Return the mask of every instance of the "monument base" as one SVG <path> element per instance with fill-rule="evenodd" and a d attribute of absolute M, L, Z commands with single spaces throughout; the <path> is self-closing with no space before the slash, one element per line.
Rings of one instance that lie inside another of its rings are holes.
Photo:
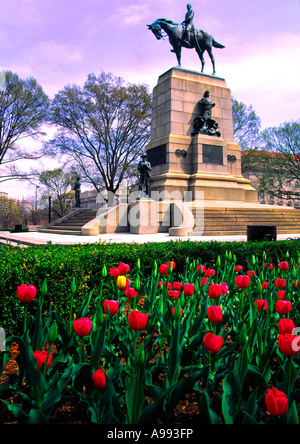
<path fill-rule="evenodd" d="M 251 186 L 251 182 L 243 177 L 241 173 L 241 157 L 240 146 L 234 141 L 231 92 L 224 79 L 178 68 L 172 68 L 161 76 L 153 92 L 153 104 L 151 134 L 151 140 L 146 149 L 148 159 L 152 166 L 150 189 L 152 198 L 156 200 L 159 193 L 159 200 L 169 199 L 172 194 L 176 200 L 184 199 L 186 192 L 190 193 L 191 199 L 196 200 L 198 191 L 204 193 L 204 200 L 214 200 L 246 202 L 257 202 L 257 191 Z M 200 134 L 195 134 L 194 123 L 200 112 L 199 105 L 200 100 L 208 90 L 214 105 L 212 109 L 212 120 L 218 124 L 217 135 Z"/>
<path fill-rule="evenodd" d="M 129 219 L 130 233 L 135 234 L 153 234 L 158 232 L 159 223 L 158 222 L 158 202 L 151 199 L 140 199 L 130 204 Z"/>

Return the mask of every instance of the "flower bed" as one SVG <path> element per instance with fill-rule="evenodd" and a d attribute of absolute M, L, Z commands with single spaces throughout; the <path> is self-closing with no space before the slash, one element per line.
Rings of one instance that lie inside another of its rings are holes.
<path fill-rule="evenodd" d="M 97 292 L 87 294 L 78 309 L 75 303 L 79 285 L 73 279 L 70 287 L 68 313 L 67 317 L 52 304 L 45 305 L 52 281 L 45 280 L 38 289 L 32 281 L 15 288 L 16 299 L 22 312 L 21 334 L 6 338 L 6 352 L 0 352 L 0 412 L 3 422 L 34 423 L 57 423 L 58 415 L 66 414 L 67 422 L 78 422 L 77 415 L 84 422 L 104 424 L 188 424 L 211 423 L 242 424 L 287 423 L 298 424 L 300 407 L 299 355 L 300 343 L 298 333 L 300 303 L 299 299 L 300 267 L 288 254 L 277 263 L 270 264 L 264 252 L 261 262 L 253 255 L 247 262 L 246 268 L 239 265 L 235 257 L 226 252 L 225 257 L 216 257 L 213 267 L 186 258 L 185 265 L 178 272 L 176 262 L 170 261 L 159 265 L 155 262 L 150 272 L 145 273 L 138 259 L 135 266 L 121 263 L 110 268 L 102 267 Z M 38 300 L 37 311 L 33 316 L 28 308 Z M 12 369 L 12 356 L 15 364 Z"/>

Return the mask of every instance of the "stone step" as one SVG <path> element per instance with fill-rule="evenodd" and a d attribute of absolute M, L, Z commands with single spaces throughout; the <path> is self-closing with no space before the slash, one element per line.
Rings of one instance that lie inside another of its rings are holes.
<path fill-rule="evenodd" d="M 40 230 L 39 228 L 39 232 L 53 234 L 61 234 L 72 235 L 81 236 L 81 231 L 65 230 L 57 230 L 52 228 L 52 229 L 41 228 Z"/>
<path fill-rule="evenodd" d="M 80 231 L 81 233 L 81 227 L 79 226 L 67 225 L 65 226 L 59 225 L 51 227 L 47 228 L 50 229 L 51 229 L 63 231 L 69 230 L 74 231 Z"/>
<path fill-rule="evenodd" d="M 278 227 L 300 227 L 300 223 L 299 222 L 289 221 L 279 221 L 269 220 L 239 221 L 241 220 L 235 221 L 228 221 L 224 220 L 216 221 L 211 221 L 209 222 L 204 220 L 204 222 L 201 218 L 195 220 L 195 225 L 200 224 L 207 226 L 239 226 L 246 227 L 249 225 L 275 225 Z"/>

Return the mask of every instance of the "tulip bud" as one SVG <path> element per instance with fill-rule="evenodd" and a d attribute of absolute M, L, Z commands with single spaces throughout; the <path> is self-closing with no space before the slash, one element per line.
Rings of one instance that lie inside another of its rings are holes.
<path fill-rule="evenodd" d="M 101 275 L 104 279 L 107 275 L 107 269 L 104 263 L 101 273 Z"/>
<path fill-rule="evenodd" d="M 242 347 L 246 344 L 247 340 L 247 331 L 246 324 L 243 324 L 243 325 L 240 332 L 239 338 L 239 342 Z"/>
<path fill-rule="evenodd" d="M 71 284 L 71 292 L 73 295 L 76 291 L 76 287 L 75 280 L 73 277 Z"/>
<path fill-rule="evenodd" d="M 257 291 L 261 297 L 262 294 L 262 285 L 260 279 L 258 279 L 257 284 Z"/>
<path fill-rule="evenodd" d="M 140 278 L 139 274 L 138 274 L 135 281 L 134 286 L 135 290 L 138 291 L 140 289 L 141 285 Z"/>
<path fill-rule="evenodd" d="M 153 272 L 153 278 L 156 278 L 157 277 L 157 273 L 158 267 L 157 268 L 157 263 L 155 260 L 153 267 L 152 274 Z"/>
<path fill-rule="evenodd" d="M 103 323 L 104 318 L 102 309 L 100 309 L 97 311 L 96 318 L 96 322 L 97 326 L 99 326 L 100 327 Z"/>
<path fill-rule="evenodd" d="M 51 343 L 55 342 L 56 338 L 57 340 L 58 334 L 58 330 L 57 326 L 56 321 L 54 321 L 51 327 L 49 335 L 49 342 Z"/>
<path fill-rule="evenodd" d="M 180 299 L 178 299 L 175 306 L 174 317 L 175 321 L 179 321 L 181 317 L 182 313 L 181 310 L 181 306 Z"/>
<path fill-rule="evenodd" d="M 254 255 L 252 255 L 252 263 L 253 267 L 255 267 L 256 261 L 256 259 Z"/>
<path fill-rule="evenodd" d="M 218 256 L 216 263 L 216 267 L 220 268 L 221 264 L 221 259 L 219 255 Z"/>
<path fill-rule="evenodd" d="M 138 366 L 142 366 L 144 364 L 145 360 L 145 354 L 144 347 L 144 343 L 142 343 L 137 352 L 136 358 L 136 362 Z"/>
<path fill-rule="evenodd" d="M 45 278 L 42 284 L 41 291 L 41 296 L 44 297 L 47 293 L 47 281 Z"/>
<path fill-rule="evenodd" d="M 263 251 L 263 263 L 266 263 L 267 261 L 267 256 L 265 251 Z"/>

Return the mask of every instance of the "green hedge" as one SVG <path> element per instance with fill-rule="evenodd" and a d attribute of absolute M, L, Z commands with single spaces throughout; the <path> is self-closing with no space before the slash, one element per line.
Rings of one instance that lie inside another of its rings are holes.
<path fill-rule="evenodd" d="M 172 241 L 165 243 L 127 244 L 108 244 L 104 243 L 94 244 L 65 246 L 59 245 L 36 246 L 23 248 L 0 245 L 0 327 L 4 328 L 7 333 L 14 333 L 17 329 L 23 316 L 23 309 L 16 297 L 16 287 L 22 283 L 35 285 L 39 290 L 45 278 L 48 284 L 47 304 L 53 303 L 61 309 L 62 313 L 67 313 L 69 298 L 69 290 L 73 276 L 77 286 L 76 296 L 78 305 L 92 289 L 96 295 L 99 288 L 100 276 L 104 263 L 108 270 L 123 261 L 131 265 L 130 278 L 134 278 L 137 259 L 141 260 L 141 271 L 145 276 L 151 270 L 155 261 L 159 265 L 171 260 L 176 262 L 175 272 L 180 274 L 184 267 L 186 258 L 194 259 L 196 263 L 213 267 L 218 256 L 224 261 L 226 257 L 226 252 L 236 257 L 237 264 L 250 267 L 252 254 L 262 260 L 264 250 L 269 262 L 276 264 L 281 260 L 285 260 L 287 253 L 296 262 L 300 263 L 300 239 L 272 242 L 214 242 Z M 34 314 L 36 308 L 33 303 L 30 308 Z M 109 293 L 109 286 L 104 290 Z"/>

